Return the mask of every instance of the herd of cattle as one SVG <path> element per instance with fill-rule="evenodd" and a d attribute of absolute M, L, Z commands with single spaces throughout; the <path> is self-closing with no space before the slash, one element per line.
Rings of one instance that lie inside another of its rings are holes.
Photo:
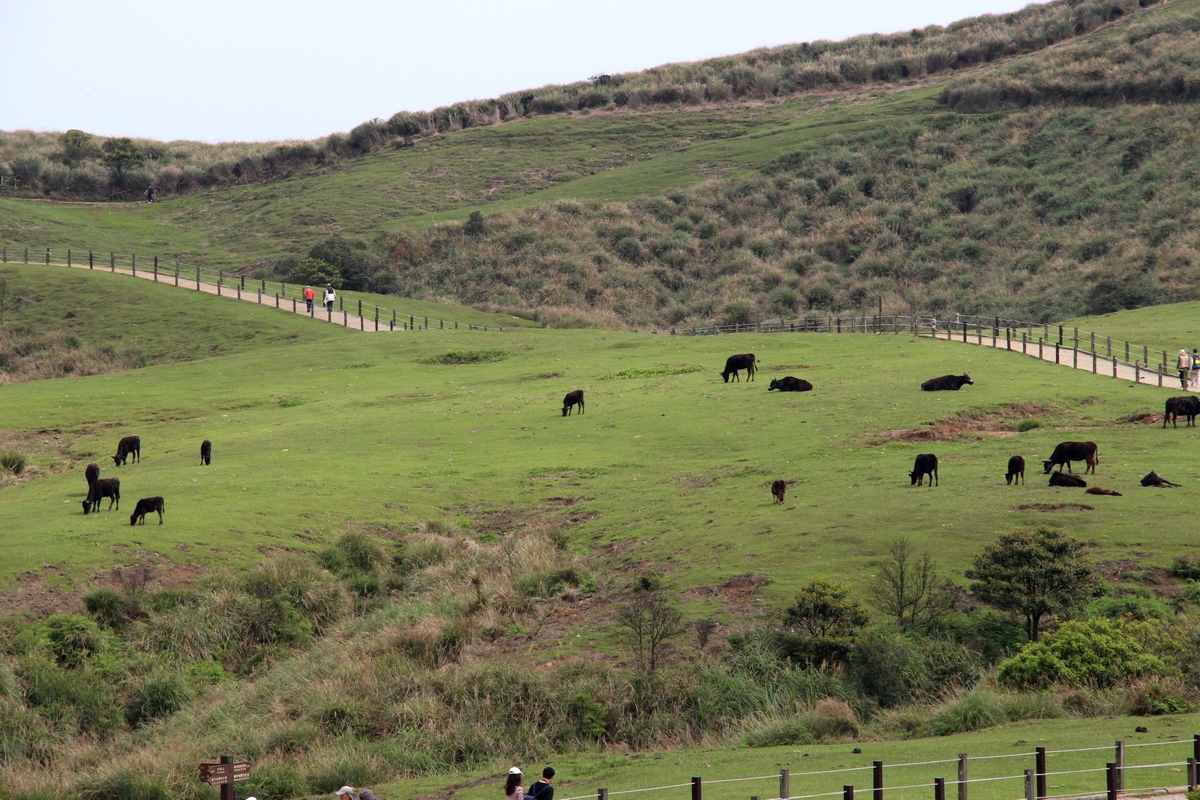
<path fill-rule="evenodd" d="M 85 476 L 88 486 L 87 497 L 82 503 L 85 516 L 93 511 L 99 513 L 101 500 L 108 497 L 109 503 L 107 510 L 112 510 L 114 505 L 119 512 L 120 490 L 120 478 L 100 478 L 100 466 L 94 462 L 88 464 L 85 470 Z M 159 525 L 163 524 L 165 505 L 163 496 L 140 498 L 130 519 L 131 526 L 145 523 L 145 514 L 157 512 L 159 517 Z M 118 445 L 117 453 L 113 457 L 115 467 L 125 466 L 127 462 L 140 463 L 141 437 L 134 435 L 122 438 Z M 207 438 L 201 445 L 201 465 L 211 464 L 212 444 Z"/>

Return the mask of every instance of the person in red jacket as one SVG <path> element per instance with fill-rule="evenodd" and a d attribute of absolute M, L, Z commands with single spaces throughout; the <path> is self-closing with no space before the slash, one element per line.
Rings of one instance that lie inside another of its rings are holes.
<path fill-rule="evenodd" d="M 306 303 L 306 309 L 310 314 L 313 310 L 313 304 L 315 296 L 314 290 L 310 286 L 306 286 L 303 292 L 303 297 Z"/>

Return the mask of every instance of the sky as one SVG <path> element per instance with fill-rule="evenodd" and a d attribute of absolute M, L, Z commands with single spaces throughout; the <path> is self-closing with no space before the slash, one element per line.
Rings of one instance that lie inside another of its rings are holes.
<path fill-rule="evenodd" d="M 488 2 L 461 0 L 322 0 L 207 0 L 188 2 L 153 0 L 0 0 L 0 32 L 8 45 L 0 66 L 0 130 L 62 131 L 76 127 L 98 135 L 215 142 L 308 139 L 351 128 L 366 120 L 556 83 L 742 52 L 757 47 L 903 30 L 989 13 L 1005 13 L 1028 5 L 1022 0 L 739 0 L 492 0 Z"/>

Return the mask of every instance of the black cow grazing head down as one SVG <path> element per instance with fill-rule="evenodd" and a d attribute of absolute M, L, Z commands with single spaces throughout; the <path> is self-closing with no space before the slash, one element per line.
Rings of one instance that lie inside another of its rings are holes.
<path fill-rule="evenodd" d="M 200 450 L 201 464 L 204 465 L 209 465 L 211 462 L 212 446 L 210 440 L 205 439 L 202 443 Z"/>
<path fill-rule="evenodd" d="M 1168 398 L 1165 402 L 1165 408 L 1163 424 L 1164 429 L 1169 419 L 1173 427 L 1177 427 L 1176 421 L 1179 416 L 1186 416 L 1186 426 L 1195 426 L 1195 419 L 1200 413 L 1200 399 L 1193 395 Z"/>
<path fill-rule="evenodd" d="M 124 466 L 127 458 L 132 455 L 134 462 L 140 462 L 140 437 L 135 435 L 122 438 L 119 443 L 117 453 L 112 457 L 116 466 Z"/>
<path fill-rule="evenodd" d="M 85 515 L 92 511 L 100 512 L 100 500 L 107 496 L 110 500 L 109 510 L 112 510 L 115 501 L 118 511 L 120 496 L 119 492 L 120 482 L 118 478 L 109 478 L 105 479 L 98 479 L 90 484 L 87 497 L 83 502 L 83 510 Z"/>
<path fill-rule="evenodd" d="M 144 525 L 144 520 L 147 513 L 157 512 L 160 520 L 160 525 L 163 524 L 163 513 L 165 508 L 164 499 L 161 497 L 141 498 L 137 504 L 135 510 L 131 516 L 131 526 L 140 523 Z"/>
<path fill-rule="evenodd" d="M 1006 479 L 1006 484 L 1013 485 L 1015 480 L 1022 484 L 1024 483 L 1025 461 L 1022 456 L 1013 456 L 1009 458 Z"/>
<path fill-rule="evenodd" d="M 92 483 L 99 478 L 100 470 L 99 465 L 93 462 L 88 464 L 85 470 L 85 479 L 89 486 Z"/>
<path fill-rule="evenodd" d="M 1057 445 L 1049 460 L 1043 461 L 1044 469 L 1044 474 L 1049 474 L 1054 466 L 1058 465 L 1060 473 L 1065 464 L 1068 472 L 1074 472 L 1071 468 L 1071 461 L 1085 461 L 1087 465 L 1084 474 L 1095 473 L 1095 468 L 1098 461 L 1098 446 L 1093 442 L 1063 442 Z"/>
<path fill-rule="evenodd" d="M 784 392 L 801 392 L 810 391 L 814 388 L 809 381 L 790 376 L 779 379 L 772 379 L 770 383 L 768 391 L 777 390 Z"/>
<path fill-rule="evenodd" d="M 585 412 L 584 394 L 583 390 L 574 390 L 565 396 L 563 401 L 562 416 L 569 416 L 573 411 L 573 407 L 578 405 L 581 414 Z"/>
<path fill-rule="evenodd" d="M 916 456 L 913 470 L 909 473 L 911 481 L 911 485 L 923 485 L 925 476 L 929 475 L 929 485 L 931 488 L 937 484 L 938 478 L 938 463 L 936 455 L 932 454 L 920 454 Z"/>
<path fill-rule="evenodd" d="M 771 484 L 771 489 L 775 504 L 781 504 L 785 502 L 786 484 L 786 480 L 778 479 Z"/>
<path fill-rule="evenodd" d="M 753 381 L 756 371 L 756 358 L 754 354 L 739 354 L 728 357 L 725 368 L 721 374 L 726 384 L 729 380 L 731 374 L 736 381 L 740 382 L 739 370 L 747 370 L 747 381 Z"/>
<path fill-rule="evenodd" d="M 973 385 L 973 381 L 968 374 L 964 373 L 962 376 L 948 375 L 930 379 L 921 384 L 922 390 L 927 391 L 959 390 L 964 385 Z"/>
<path fill-rule="evenodd" d="M 1077 476 L 1059 471 L 1052 473 L 1049 482 L 1049 486 L 1084 488 L 1088 485 L 1085 480 Z"/>

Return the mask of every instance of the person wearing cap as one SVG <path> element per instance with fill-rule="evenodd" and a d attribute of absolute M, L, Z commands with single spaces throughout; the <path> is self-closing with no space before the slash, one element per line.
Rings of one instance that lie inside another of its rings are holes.
<path fill-rule="evenodd" d="M 1188 373 L 1192 368 L 1192 360 L 1185 349 L 1179 349 L 1177 368 L 1182 389 L 1187 390 Z"/>
<path fill-rule="evenodd" d="M 348 785 L 344 785 L 334 793 L 339 797 L 346 797 L 350 800 L 354 800 L 354 788 Z"/>
<path fill-rule="evenodd" d="M 552 767 L 546 766 L 542 772 L 542 779 L 534 783 L 530 786 L 526 797 L 532 800 L 553 800 L 554 792 L 552 781 L 555 775 L 555 771 Z"/>
<path fill-rule="evenodd" d="M 306 311 L 310 313 L 313 311 L 313 305 L 315 297 L 315 293 L 311 286 L 306 286 L 303 292 L 303 298 L 306 303 Z"/>
<path fill-rule="evenodd" d="M 505 786 L 505 794 L 506 800 L 523 800 L 525 793 L 521 785 L 522 777 L 522 772 L 520 768 L 514 766 L 509 771 Z"/>

